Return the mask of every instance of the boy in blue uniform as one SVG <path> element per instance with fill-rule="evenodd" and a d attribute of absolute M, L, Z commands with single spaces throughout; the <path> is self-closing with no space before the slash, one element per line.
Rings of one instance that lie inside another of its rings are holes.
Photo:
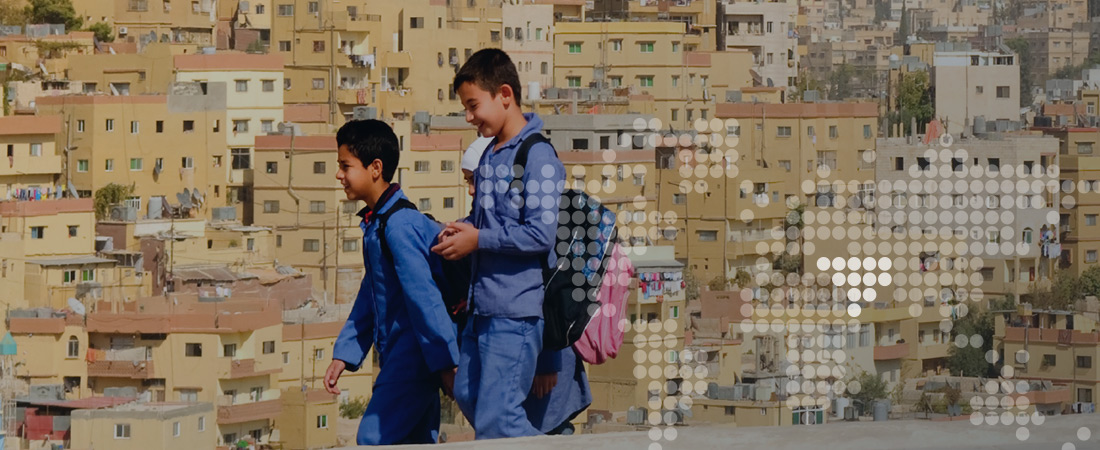
<path fill-rule="evenodd" d="M 455 400 L 474 427 L 477 439 L 530 436 L 542 434 L 528 419 L 523 403 L 532 389 L 537 363 L 541 362 L 538 373 L 556 373 L 560 368 L 560 358 L 539 358 L 542 347 L 543 266 L 549 263 L 556 236 L 560 198 L 565 182 L 563 166 L 550 144 L 538 144 L 530 147 L 524 182 L 513 185 L 513 163 L 520 144 L 529 136 L 541 132 L 542 122 L 535 114 L 525 114 L 520 110 L 521 90 L 518 74 L 510 58 L 500 49 L 484 49 L 471 56 L 454 77 L 454 86 L 466 110 L 466 118 L 482 136 L 495 138 L 486 150 L 474 175 L 476 196 L 470 217 L 463 221 L 449 224 L 441 235 L 441 242 L 433 250 L 448 259 L 458 259 L 472 253 L 471 316 L 462 335 L 461 356 L 455 383 Z"/>
<path fill-rule="evenodd" d="M 395 206 L 407 199 L 397 184 L 391 182 L 399 161 L 399 143 L 390 126 L 377 120 L 350 121 L 337 132 L 339 179 L 349 200 L 363 200 L 368 206 L 358 213 L 362 218 L 365 276 L 349 317 L 335 341 L 332 360 L 323 382 L 328 393 L 340 394 L 336 385 L 342 371 L 357 371 L 373 344 L 378 355 L 379 369 L 370 401 L 359 426 L 356 444 L 371 445 L 436 443 L 440 420 L 440 386 L 449 396 L 453 388 L 454 370 L 458 362 L 456 328 L 449 316 L 433 276 L 441 271 L 440 260 L 429 252 L 440 231 L 439 225 L 416 210 Z M 388 216 L 384 230 L 389 252 L 384 253 L 379 234 L 380 216 Z"/>

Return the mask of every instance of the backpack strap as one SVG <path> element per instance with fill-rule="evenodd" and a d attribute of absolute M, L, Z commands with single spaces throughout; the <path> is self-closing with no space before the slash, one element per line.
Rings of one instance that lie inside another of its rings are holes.
<path fill-rule="evenodd" d="M 411 201 L 406 198 L 399 198 L 389 209 L 377 216 L 378 226 L 377 232 L 384 257 L 392 261 L 393 257 L 385 236 L 385 231 L 389 217 L 396 212 L 405 209 L 417 210 L 417 208 Z"/>
<path fill-rule="evenodd" d="M 526 187 L 523 181 L 526 170 L 527 161 L 530 148 L 539 143 L 551 143 L 542 132 L 536 132 L 525 138 L 519 147 L 513 161 L 513 180 L 509 187 L 517 188 L 521 195 Z M 520 208 L 520 222 L 525 221 L 525 208 Z M 551 149 L 557 154 L 551 145 Z"/>

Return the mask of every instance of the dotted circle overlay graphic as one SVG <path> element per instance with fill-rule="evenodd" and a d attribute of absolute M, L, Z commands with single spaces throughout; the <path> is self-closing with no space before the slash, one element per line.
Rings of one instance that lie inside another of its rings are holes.
<path fill-rule="evenodd" d="M 963 163 L 972 158 L 965 148 L 955 148 L 952 136 L 944 135 L 921 155 L 924 164 L 910 165 L 907 181 L 833 180 L 834 164 L 816 164 L 816 181 L 807 178 L 800 185 L 801 194 L 820 196 L 825 186 L 833 206 L 799 214 L 797 197 L 782 200 L 789 211 L 787 223 L 800 223 L 804 226 L 767 230 L 754 248 L 757 254 L 803 254 L 804 274 L 757 271 L 751 278 L 761 288 L 740 290 L 746 320 L 737 325 L 741 332 L 784 336 L 787 350 L 779 365 L 787 379 L 785 405 L 793 410 L 819 408 L 829 411 L 828 397 L 860 392 L 862 386 L 854 379 L 842 335 L 859 333 L 864 324 L 858 318 L 877 301 L 891 301 L 907 310 L 911 317 L 937 318 L 939 331 L 949 337 L 955 321 L 967 315 L 970 303 L 984 300 L 982 269 L 988 259 L 1010 258 L 1031 252 L 1030 243 L 1000 237 L 1015 237 L 1026 230 L 1016 229 L 1018 211 L 1047 209 L 1040 223 L 1030 224 L 1037 236 L 1039 227 L 1059 225 L 1058 208 L 1075 208 L 1075 191 L 1089 192 L 1088 183 L 1058 182 L 1059 166 L 999 166 L 997 171 Z M 676 439 L 676 424 L 707 391 L 707 352 L 677 349 L 676 321 L 634 323 L 634 377 L 649 390 L 647 422 L 653 450 Z M 756 192 L 750 171 L 741 176 L 739 147 L 741 123 L 735 119 L 695 120 L 693 134 L 664 131 L 660 119 L 638 119 L 633 123 L 635 133 L 621 135 L 620 146 L 675 147 L 680 194 L 706 193 L 724 177 L 742 192 L 753 192 L 752 206 L 736 212 L 737 218 L 748 223 L 778 198 Z M 1045 416 L 1029 408 L 1030 383 L 1014 379 L 1014 367 L 1005 365 L 999 379 L 986 381 L 983 394 L 970 397 L 973 425 L 1014 425 L 1016 437 L 1025 442 L 1030 435 L 1029 425 L 1042 425 Z M 628 254 L 643 254 L 645 246 L 630 247 L 634 236 L 642 242 L 673 239 L 680 219 L 675 211 L 645 211 L 648 199 L 638 195 L 632 203 L 636 210 L 619 215 L 620 236 Z M 644 165 L 617 164 L 615 150 L 602 151 L 604 182 L 591 180 L 583 187 L 594 197 L 613 194 L 617 187 L 611 176 L 621 169 L 627 177 L 647 174 Z M 921 253 L 952 255 L 953 270 L 923 271 Z M 847 256 L 817 256 L 814 241 L 846 241 Z M 983 348 L 983 336 L 958 334 L 950 342 L 960 348 Z M 875 150 L 860 151 L 861 165 L 876 165 Z M 892 298 L 878 298 L 879 287 L 892 286 Z M 1092 433 L 1083 426 L 1076 437 L 1085 442 Z M 770 267 L 772 260 L 760 255 L 755 264 Z M 988 351 L 986 361 L 996 365 L 997 353 Z M 577 167 L 573 175 L 579 178 L 585 169 Z M 928 208 L 936 203 L 953 208 Z M 1069 441 L 1062 448 L 1075 448 Z"/>

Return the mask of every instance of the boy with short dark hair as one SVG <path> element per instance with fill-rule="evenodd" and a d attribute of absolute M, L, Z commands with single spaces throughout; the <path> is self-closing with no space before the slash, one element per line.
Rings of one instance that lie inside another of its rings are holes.
<path fill-rule="evenodd" d="M 439 388 L 451 395 L 458 358 L 456 331 L 433 275 L 441 273 L 441 260 L 429 251 L 440 232 L 439 225 L 408 205 L 408 200 L 396 183 L 391 183 L 399 161 L 399 142 L 391 128 L 381 120 L 349 121 L 337 132 L 338 166 L 336 178 L 340 181 L 349 200 L 363 200 L 367 206 L 361 210 L 365 275 L 350 315 L 335 343 L 332 362 L 325 375 L 324 384 L 327 391 L 338 395 L 337 381 L 344 370 L 357 371 L 373 344 L 378 355 L 379 369 L 370 401 L 360 423 L 357 438 L 358 445 L 416 444 L 437 442 L 440 419 Z"/>
<path fill-rule="evenodd" d="M 542 122 L 535 114 L 525 114 L 520 110 L 521 88 L 515 67 L 508 55 L 499 49 L 484 49 L 471 56 L 454 77 L 454 87 L 466 110 L 466 119 L 483 136 L 494 138 L 482 157 L 474 176 L 476 194 L 470 217 L 463 221 L 449 224 L 441 235 L 441 243 L 432 249 L 450 260 L 472 254 L 471 316 L 462 335 L 461 357 L 455 383 L 455 399 L 474 427 L 477 439 L 541 435 L 528 418 L 523 404 L 536 382 L 540 392 L 550 392 L 561 364 L 560 357 L 538 361 L 542 347 L 543 327 L 542 306 L 544 295 L 543 268 L 549 264 L 556 236 L 560 198 L 565 182 L 564 167 L 549 143 L 537 143 L 529 149 L 526 170 L 520 183 L 513 183 L 513 164 L 518 149 L 528 137 L 541 132 Z"/>

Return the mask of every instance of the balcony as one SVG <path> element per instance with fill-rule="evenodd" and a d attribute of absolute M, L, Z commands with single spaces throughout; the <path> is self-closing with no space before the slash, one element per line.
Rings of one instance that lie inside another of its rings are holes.
<path fill-rule="evenodd" d="M 940 344 L 924 345 L 917 345 L 917 355 L 918 359 L 923 360 L 945 358 L 949 356 L 949 352 L 952 345 L 951 343 L 938 343 Z"/>
<path fill-rule="evenodd" d="M 89 377 L 131 378 L 132 379 L 147 379 L 154 378 L 153 361 L 125 361 L 99 360 L 89 362 L 87 368 Z"/>
<path fill-rule="evenodd" d="M 255 359 L 234 359 L 227 357 L 221 359 L 218 370 L 218 379 L 235 379 L 249 377 L 269 375 L 278 371 L 280 369 L 257 370 Z"/>
<path fill-rule="evenodd" d="M 52 175 L 60 172 L 62 164 L 62 157 L 59 155 L 44 154 L 37 156 L 29 156 L 23 155 L 5 158 L 7 160 L 0 162 L 0 176 L 29 175 Z"/>
<path fill-rule="evenodd" d="M 1045 405 L 1067 403 L 1071 402 L 1071 389 L 1053 389 L 1055 390 L 1043 391 L 1031 391 L 1016 397 L 1026 397 L 1032 404 Z"/>
<path fill-rule="evenodd" d="M 1095 345 L 1100 343 L 1100 335 L 1093 333 L 1085 333 L 1075 330 L 1069 330 L 1041 328 L 1006 327 L 1004 341 L 1009 342 L 1024 342 L 1026 333 L 1028 342 L 1033 343 L 1051 343 L 1059 345 L 1081 344 L 1090 345 Z"/>
<path fill-rule="evenodd" d="M 906 358 L 909 354 L 909 345 L 906 343 L 900 343 L 900 344 L 881 346 L 875 346 L 873 359 L 876 361 L 882 361 Z"/>
<path fill-rule="evenodd" d="M 229 404 L 229 400 L 223 396 L 219 400 L 217 423 L 221 425 L 232 424 L 261 420 L 274 420 L 281 414 L 282 408 L 282 403 L 281 399 L 277 399 L 237 404 Z"/>

